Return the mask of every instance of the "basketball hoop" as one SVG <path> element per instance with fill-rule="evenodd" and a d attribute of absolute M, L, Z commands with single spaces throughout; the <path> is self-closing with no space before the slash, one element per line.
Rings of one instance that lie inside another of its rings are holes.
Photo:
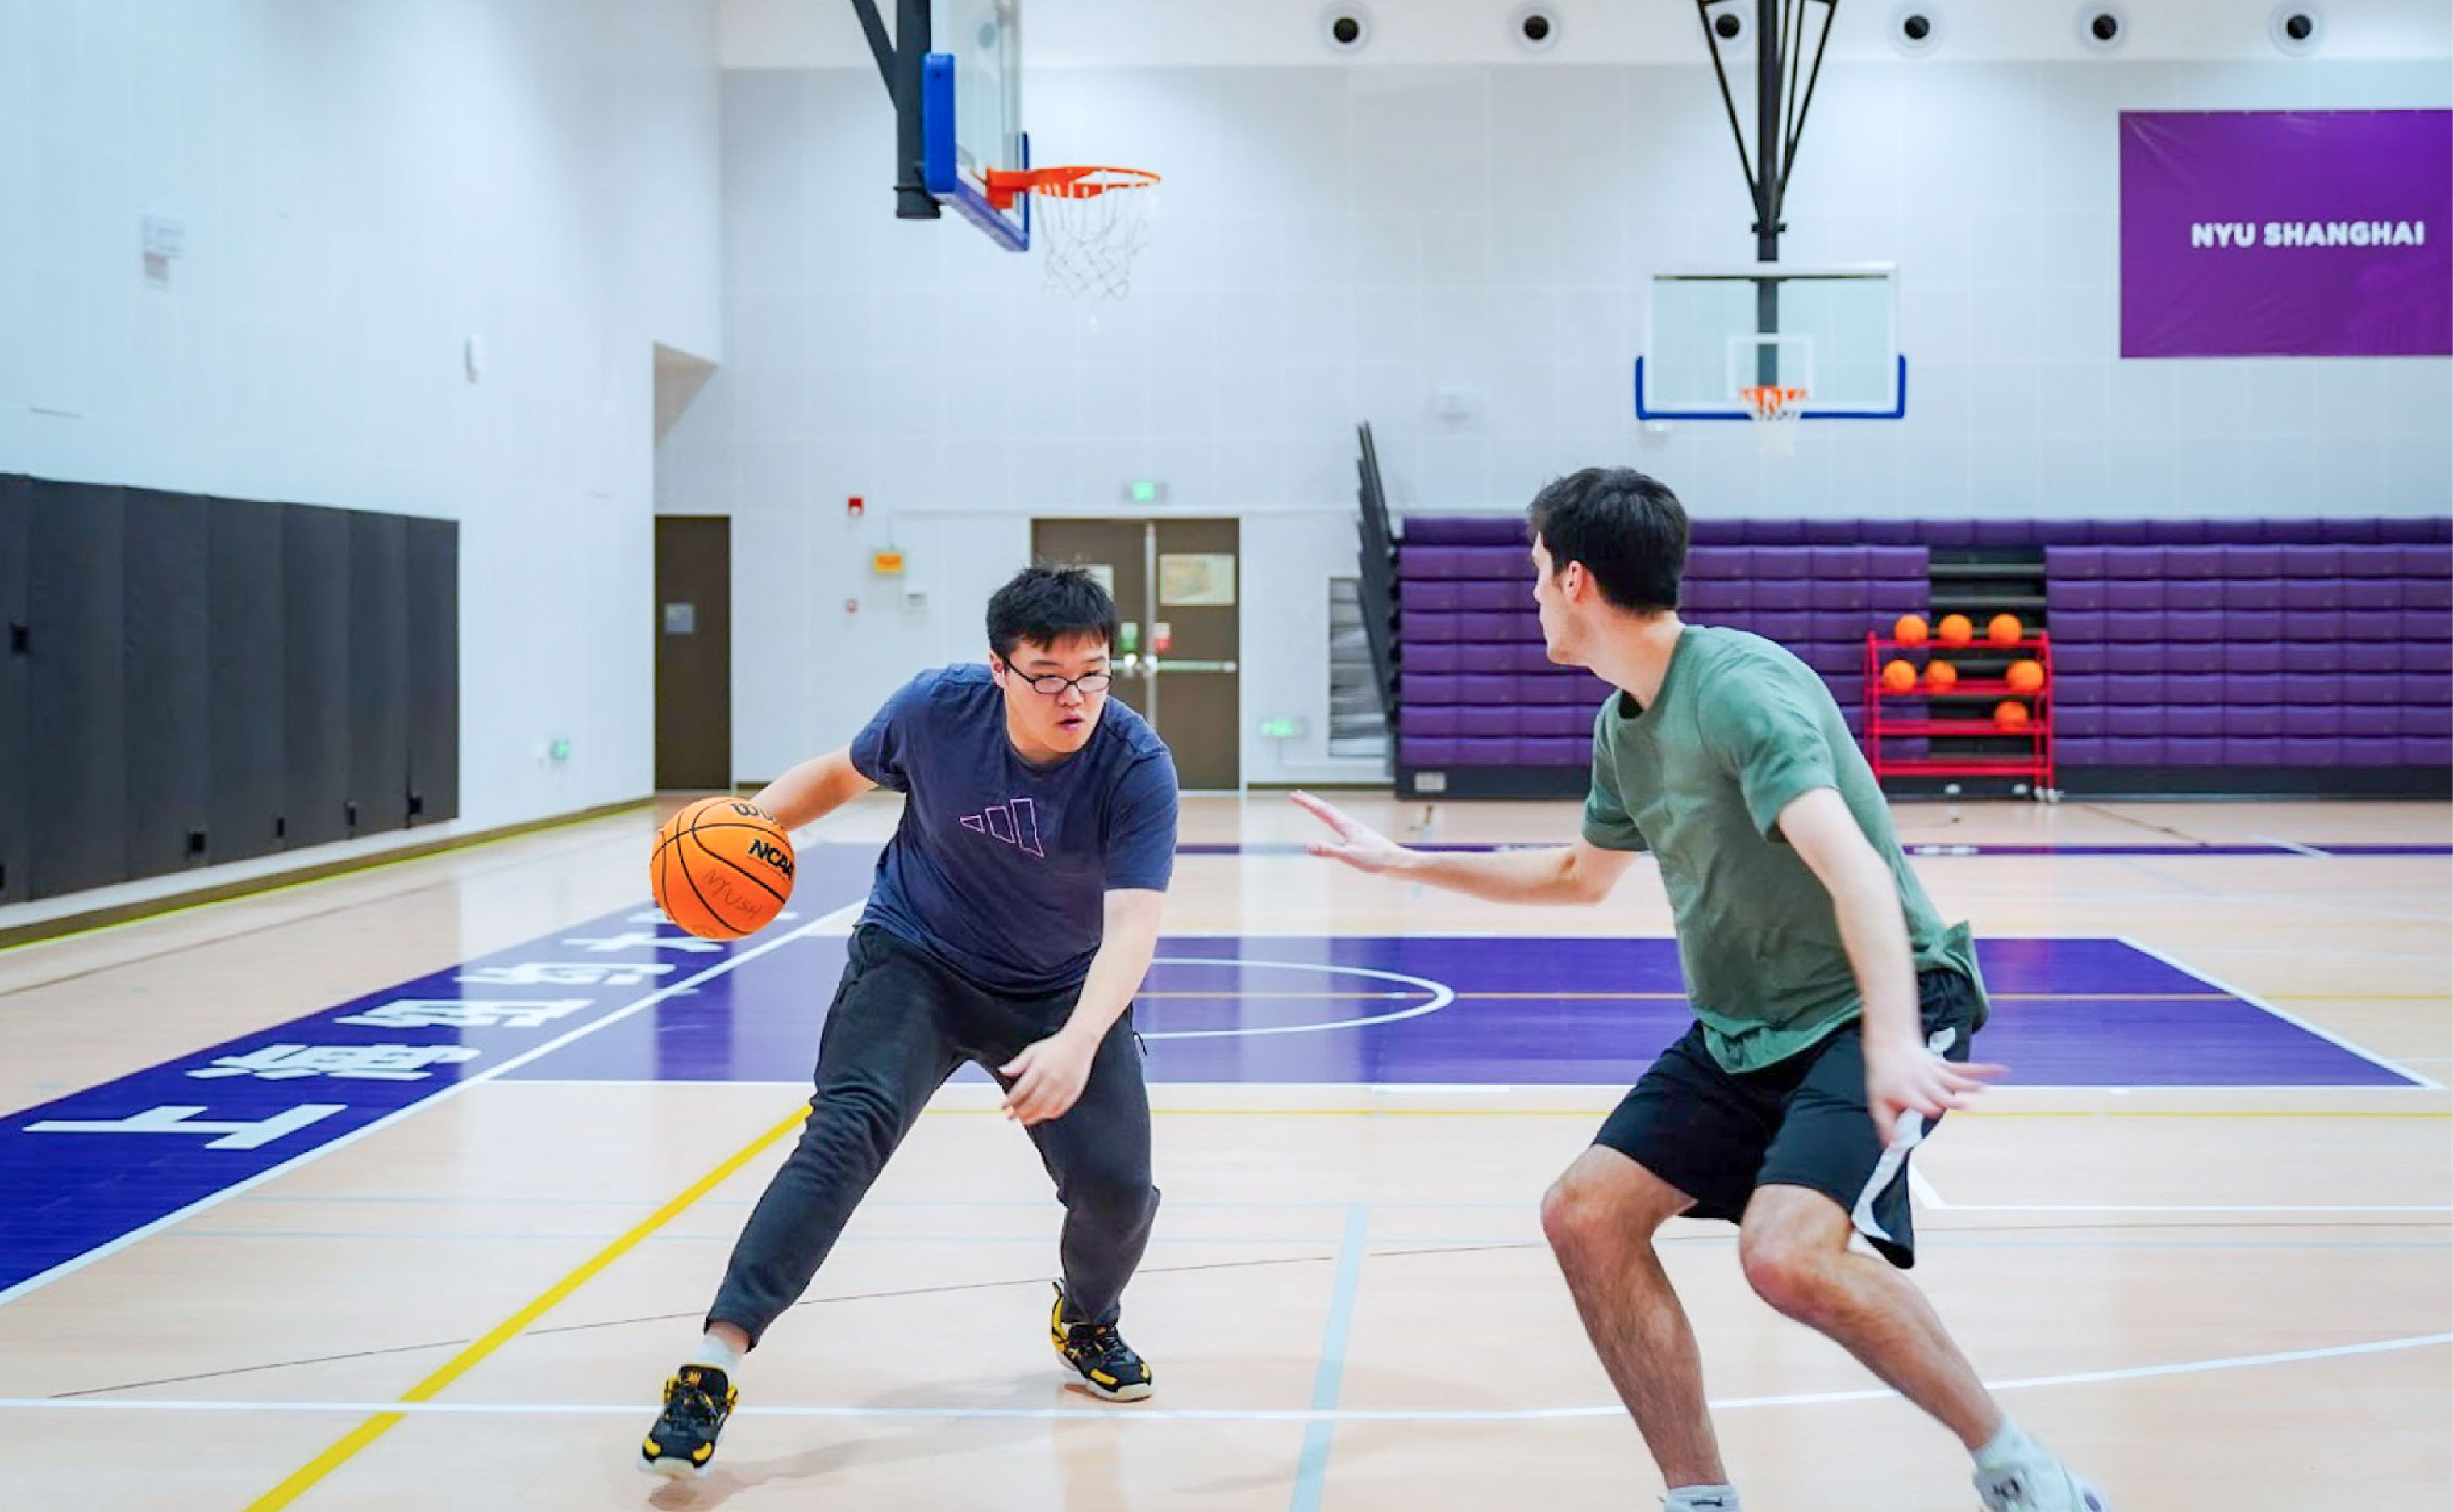
<path fill-rule="evenodd" d="M 1794 450 L 1795 423 L 1802 418 L 1803 406 L 1809 393 L 1805 388 L 1761 385 L 1740 388 L 1739 398 L 1758 426 L 1758 439 L 1763 452 L 1786 456 Z"/>
<path fill-rule="evenodd" d="M 1018 171 L 992 170 L 987 177 L 987 198 L 997 209 L 1007 209 L 1016 193 L 1031 194 L 1033 235 L 1046 246 L 1045 288 L 1051 292 L 1121 298 L 1128 291 L 1131 261 L 1147 240 L 1159 174 L 1143 170 L 1105 167 L 1067 167 Z"/>

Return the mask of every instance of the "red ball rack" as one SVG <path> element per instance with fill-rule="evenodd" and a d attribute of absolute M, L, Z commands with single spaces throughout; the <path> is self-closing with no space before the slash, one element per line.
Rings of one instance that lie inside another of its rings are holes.
<path fill-rule="evenodd" d="M 1947 647 L 1931 640 L 1911 644 L 1868 633 L 1865 665 L 1865 704 L 1863 740 L 1867 760 L 1878 779 L 1895 776 L 1974 776 L 2025 779 L 2036 798 L 2057 797 L 2053 749 L 2054 672 L 2049 636 L 2040 630 L 2006 647 L 1981 638 L 1963 647 Z M 1923 670 L 1929 662 L 1985 656 L 2036 660 L 2043 671 L 2043 683 L 2034 689 L 2014 689 L 2004 677 L 1962 677 L 1947 689 L 1936 690 L 1925 684 Z M 1935 738 L 2024 743 L 2024 751 L 2014 754 L 1933 754 L 1928 747 Z M 1918 685 L 1903 692 L 1885 688 L 1881 674 L 1885 662 L 1905 659 L 1920 669 Z M 2005 699 L 2023 702 L 2030 713 L 2025 726 L 2004 730 L 1993 720 L 1991 710 Z M 1909 740 L 1926 743 L 1927 753 L 1910 756 L 1897 748 Z M 1953 715 L 1947 711 L 1973 705 L 1983 712 Z"/>

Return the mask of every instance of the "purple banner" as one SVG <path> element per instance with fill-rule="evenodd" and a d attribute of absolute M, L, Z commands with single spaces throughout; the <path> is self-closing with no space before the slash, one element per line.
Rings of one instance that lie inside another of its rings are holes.
<path fill-rule="evenodd" d="M 2125 357 L 2282 355 L 2453 356 L 2453 110 L 2325 112 L 2124 112 L 2121 120 L 2122 355 Z"/>

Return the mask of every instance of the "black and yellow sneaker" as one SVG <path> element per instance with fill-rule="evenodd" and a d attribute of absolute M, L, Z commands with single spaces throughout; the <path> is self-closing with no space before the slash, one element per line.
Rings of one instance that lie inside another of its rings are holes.
<path fill-rule="evenodd" d="M 663 1412 L 642 1443 L 639 1467 L 646 1473 L 680 1478 L 704 1475 L 724 1427 L 737 1402 L 737 1389 L 731 1386 L 725 1371 L 711 1365 L 685 1364 L 666 1383 Z"/>
<path fill-rule="evenodd" d="M 1063 1286 L 1059 1283 L 1050 1318 L 1051 1342 L 1059 1354 L 1081 1376 L 1089 1391 L 1108 1401 L 1128 1402 L 1145 1400 L 1152 1394 L 1152 1373 L 1147 1363 L 1123 1341 L 1114 1325 L 1083 1320 L 1070 1314 Z"/>

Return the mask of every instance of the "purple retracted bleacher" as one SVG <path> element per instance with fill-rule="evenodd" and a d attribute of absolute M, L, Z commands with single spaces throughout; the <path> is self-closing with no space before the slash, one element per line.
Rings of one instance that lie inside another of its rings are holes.
<path fill-rule="evenodd" d="M 1526 539 L 1526 525 L 1523 516 L 1466 516 L 1435 514 L 1407 516 L 1403 523 L 1403 540 L 1406 544 L 1443 545 L 1486 545 L 1521 542 Z"/>
<path fill-rule="evenodd" d="M 2281 737 L 2285 727 L 2287 711 L 2283 706 L 2227 704 L 2221 712 L 2218 724 L 2224 737 Z"/>
<path fill-rule="evenodd" d="M 1742 627 L 1787 646 L 1823 675 L 1853 724 L 1860 721 L 1864 636 L 1906 612 L 1931 615 L 1930 549 L 2040 548 L 2044 559 L 2045 617 L 2055 644 L 2056 746 L 2064 765 L 2383 766 L 2453 761 L 2453 517 L 2412 518 L 2028 520 L 1710 520 L 1695 522 L 1682 609 L 1693 622 Z M 1399 552 L 1401 759 L 1407 764 L 1578 766 L 1586 758 L 1591 713 L 1605 690 L 1594 678 L 1549 666 L 1533 614 L 1522 516 L 1421 516 L 1406 521 Z"/>

